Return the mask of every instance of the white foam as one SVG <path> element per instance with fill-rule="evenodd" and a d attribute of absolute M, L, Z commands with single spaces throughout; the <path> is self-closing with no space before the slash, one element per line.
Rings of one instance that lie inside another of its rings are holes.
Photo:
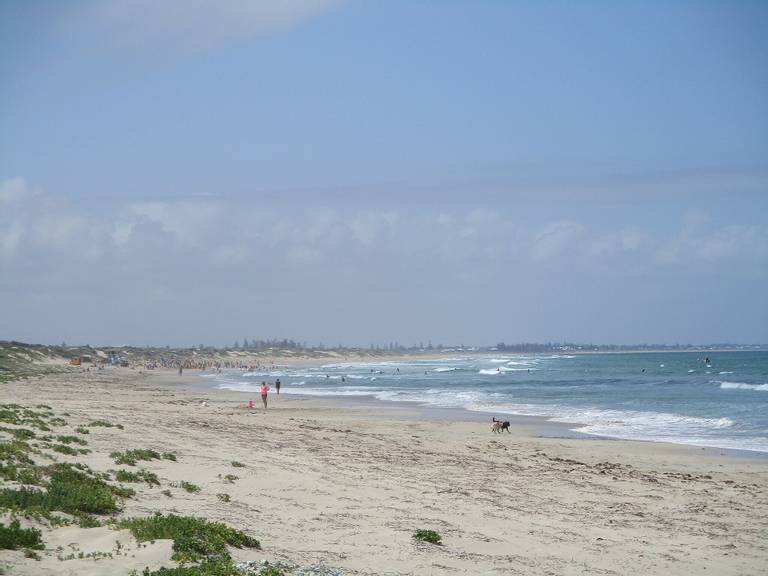
<path fill-rule="evenodd" d="M 478 404 L 467 408 L 473 410 L 529 416 L 546 417 L 549 421 L 585 425 L 573 430 L 585 434 L 610 437 L 622 439 L 677 443 L 694 445 L 768 452 L 768 438 L 755 437 L 737 438 L 722 435 L 718 431 L 733 429 L 735 422 L 728 418 L 703 418 L 670 413 L 616 410 L 605 410 L 594 408 L 578 408 L 554 405 L 519 404 L 512 405 L 492 404 Z"/>
<path fill-rule="evenodd" d="M 494 375 L 502 373 L 510 372 L 523 371 L 527 371 L 527 368 L 509 368 L 505 366 L 500 366 L 500 367 L 489 369 L 481 369 L 477 372 L 480 374 L 489 375 Z"/>
<path fill-rule="evenodd" d="M 433 369 L 434 372 L 448 372 L 457 371 L 461 369 L 457 367 L 438 367 Z"/>
<path fill-rule="evenodd" d="M 747 390 L 764 391 L 768 391 L 768 383 L 762 384 L 752 384 L 736 382 L 730 382 L 724 381 L 720 383 L 720 389 L 740 389 Z"/>
<path fill-rule="evenodd" d="M 718 375 L 727 375 L 732 374 L 735 372 L 729 371 L 722 371 L 718 373 L 720 374 Z"/>
<path fill-rule="evenodd" d="M 361 389 L 347 389 L 335 388 L 331 389 L 313 388 L 303 388 L 291 388 L 281 389 L 281 392 L 288 394 L 293 394 L 315 396 L 367 396 L 372 395 L 376 392 L 373 390 Z"/>
<path fill-rule="evenodd" d="M 499 369 L 482 369 L 477 373 L 487 375 L 496 375 L 501 374 L 501 370 Z"/>

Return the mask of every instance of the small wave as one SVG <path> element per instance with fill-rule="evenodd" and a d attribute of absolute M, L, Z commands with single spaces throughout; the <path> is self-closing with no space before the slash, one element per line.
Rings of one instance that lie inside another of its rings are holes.
<path fill-rule="evenodd" d="M 303 388 L 293 389 L 289 388 L 284 390 L 284 393 L 291 395 L 294 394 L 298 395 L 317 396 L 370 396 L 374 394 L 374 390 L 341 389 L 337 388 L 330 389 L 308 388 Z"/>
<path fill-rule="evenodd" d="M 440 367 L 432 369 L 435 372 L 451 372 L 460 370 L 460 368 L 456 367 Z"/>
<path fill-rule="evenodd" d="M 735 373 L 731 371 L 722 371 L 718 373 L 720 374 L 718 375 L 729 375 Z"/>
<path fill-rule="evenodd" d="M 764 391 L 768 391 L 768 383 L 762 384 L 752 384 L 736 382 L 730 382 L 724 381 L 720 383 L 720 389 L 740 389 L 747 390 Z"/>
<path fill-rule="evenodd" d="M 694 373 L 696 371 L 692 369 L 689 369 L 688 371 L 689 375 L 690 373 Z"/>
<path fill-rule="evenodd" d="M 643 440 L 762 451 L 768 453 L 768 439 L 763 437 L 749 438 L 738 438 L 731 435 L 736 423 L 728 417 L 707 418 L 659 412 L 601 409 L 585 407 L 581 408 L 558 405 L 512 404 L 493 404 L 486 403 L 468 407 L 470 410 L 544 417 L 555 422 L 582 424 L 576 429 L 579 433 L 624 439 Z"/>
<path fill-rule="evenodd" d="M 494 369 L 483 369 L 479 370 L 478 374 L 489 375 L 495 375 L 510 372 L 526 371 L 529 369 L 523 368 L 509 368 L 502 366 Z"/>

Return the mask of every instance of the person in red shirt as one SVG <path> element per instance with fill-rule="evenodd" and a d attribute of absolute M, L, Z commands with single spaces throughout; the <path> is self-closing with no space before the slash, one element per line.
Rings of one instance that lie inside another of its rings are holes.
<path fill-rule="evenodd" d="M 265 412 L 267 409 L 267 397 L 269 388 L 268 387 L 266 383 L 267 382 L 262 382 L 261 387 L 261 396 Z"/>

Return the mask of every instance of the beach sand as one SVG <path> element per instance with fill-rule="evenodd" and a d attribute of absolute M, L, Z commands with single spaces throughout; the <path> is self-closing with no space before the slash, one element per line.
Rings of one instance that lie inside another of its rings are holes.
<path fill-rule="evenodd" d="M 93 428 L 87 438 L 92 453 L 76 458 L 61 456 L 60 461 L 81 461 L 98 470 L 116 469 L 108 453 L 133 447 L 177 452 L 179 461 L 156 460 L 140 464 L 159 475 L 162 487 L 132 484 L 138 495 L 126 501 L 122 516 L 146 516 L 158 511 L 200 516 L 229 524 L 261 540 L 263 550 L 232 550 L 236 559 L 284 560 L 303 565 L 321 562 L 353 574 L 421 575 L 456 574 L 639 574 L 768 574 L 768 459 L 723 455 L 717 450 L 654 443 L 533 437 L 525 427 L 513 426 L 511 434 L 493 435 L 487 422 L 418 419 L 418 410 L 410 407 L 335 406 L 332 402 L 271 395 L 269 412 L 245 407 L 249 394 L 184 386 L 175 373 L 111 369 L 103 371 L 80 371 L 9 383 L 0 388 L 0 402 L 33 406 L 42 402 L 68 415 L 69 429 L 99 418 L 122 424 L 125 429 Z M 0 551 L 0 563 L 10 575 L 119 575 L 149 567 L 172 566 L 170 542 L 161 540 L 139 549 L 129 531 L 70 527 L 43 530 L 46 548 L 39 561 L 26 559 L 20 551 Z M 57 559 L 74 552 L 114 551 L 119 539 L 122 554 L 111 559 Z M 419 528 L 436 529 L 444 538 L 441 546 L 414 541 L 412 534 Z M 169 485 L 185 480 L 201 486 L 195 495 Z M 229 493 L 231 502 L 220 502 L 219 493 Z M 232 483 L 222 478 L 229 473 L 240 477 Z M 161 493 L 170 488 L 173 498 Z"/>

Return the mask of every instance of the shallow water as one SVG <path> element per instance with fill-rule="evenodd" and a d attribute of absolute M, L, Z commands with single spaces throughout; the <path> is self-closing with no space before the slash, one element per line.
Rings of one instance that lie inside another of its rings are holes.
<path fill-rule="evenodd" d="M 215 387 L 255 392 L 263 379 L 272 384 L 279 377 L 283 385 L 281 393 L 314 396 L 371 396 L 380 400 L 417 402 L 427 406 L 453 407 L 477 411 L 546 417 L 552 421 L 578 424 L 581 433 L 627 439 L 659 441 L 734 449 L 768 452 L 768 352 L 713 352 L 709 353 L 645 353 L 569 355 L 565 354 L 502 354 L 434 359 L 370 362 L 352 362 L 295 366 L 252 372 L 233 370 L 207 375 Z M 708 356 L 712 363 L 708 366 L 703 359 Z"/>

